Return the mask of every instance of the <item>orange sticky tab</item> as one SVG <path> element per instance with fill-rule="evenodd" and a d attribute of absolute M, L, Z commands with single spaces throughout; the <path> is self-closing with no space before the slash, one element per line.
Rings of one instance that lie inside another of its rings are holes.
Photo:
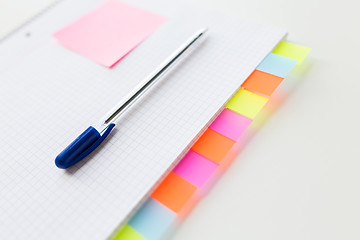
<path fill-rule="evenodd" d="M 263 94 L 264 95 L 269 96 L 273 93 L 283 80 L 284 78 L 280 77 L 267 73 L 263 72 L 259 70 L 255 70 L 247 79 L 241 86 L 245 89 L 255 93 Z"/>
<path fill-rule="evenodd" d="M 199 138 L 197 142 L 193 145 L 192 150 L 213 161 L 217 163 L 220 163 L 225 156 L 230 150 L 235 143 L 236 142 L 232 140 L 211 129 L 207 129 L 203 135 Z"/>
<path fill-rule="evenodd" d="M 151 195 L 151 197 L 164 205 L 175 212 L 179 212 L 188 201 L 196 190 L 197 188 L 193 185 L 178 175 L 171 171 L 169 174 L 155 190 Z"/>

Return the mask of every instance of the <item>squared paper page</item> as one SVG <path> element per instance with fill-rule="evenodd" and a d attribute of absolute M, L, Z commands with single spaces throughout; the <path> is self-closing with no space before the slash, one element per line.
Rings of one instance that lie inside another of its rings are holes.
<path fill-rule="evenodd" d="M 179 160 L 204 129 L 260 62 L 285 35 L 285 31 L 241 19 L 228 17 L 176 5 L 165 1 L 135 1 L 131 3 L 169 18 L 163 25 L 112 69 L 108 69 L 61 46 L 51 35 L 56 31 L 102 3 L 100 0 L 80 0 L 76 2 L 68 0 L 61 3 L 4 41 L 0 46 L 0 101 L 1 107 L 0 118 L 2 137 L 0 141 L 0 223 L 0 239 L 104 239 L 125 221 L 138 205 L 151 191 L 161 179 Z M 205 25 L 209 27 L 208 39 L 158 84 L 124 115 L 117 127 L 100 148 L 86 160 L 67 171 L 55 168 L 54 157 L 91 124 L 95 124 L 123 97 L 196 30 Z M 28 39 L 24 34 L 30 30 L 33 34 Z"/>

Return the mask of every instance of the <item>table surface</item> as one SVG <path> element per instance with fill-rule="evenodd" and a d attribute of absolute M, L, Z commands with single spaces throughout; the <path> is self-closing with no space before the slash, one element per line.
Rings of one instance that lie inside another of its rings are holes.
<path fill-rule="evenodd" d="M 289 76 L 268 103 L 269 116 L 262 115 L 254 122 L 261 127 L 245 146 L 229 168 L 210 191 L 198 204 L 173 235 L 173 240 L 212 239 L 240 239 L 255 240 L 272 239 L 281 240 L 328 239 L 360 239 L 360 195 L 359 191 L 360 175 L 360 148 L 358 147 L 360 131 L 359 99 L 357 95 L 360 87 L 356 64 L 360 53 L 360 33 L 359 29 L 360 17 L 360 2 L 356 0 L 333 1 L 319 0 L 304 0 L 300 1 L 278 0 L 269 1 L 263 0 L 242 1 L 236 0 L 195 0 L 199 3 L 221 11 L 249 18 L 287 29 L 289 33 L 288 40 L 307 46 L 313 49 L 305 63 L 294 73 Z"/>
<path fill-rule="evenodd" d="M 360 79 L 357 70 L 359 62 L 360 48 L 360 2 L 356 0 L 333 1 L 319 0 L 304 0 L 300 1 L 278 0 L 269 1 L 263 0 L 196 0 L 201 3 L 224 12 L 238 15 L 285 28 L 289 31 L 288 40 L 311 47 L 312 51 L 303 67 L 306 72 L 299 77 L 291 75 L 278 90 L 268 104 L 278 105 L 275 110 L 244 148 L 227 171 L 205 197 L 201 200 L 174 235 L 173 240 L 211 239 L 282 240 L 310 239 L 317 240 L 360 239 L 360 195 L 359 191 L 360 177 L 360 149 L 359 145 L 360 123 L 359 99 Z"/>

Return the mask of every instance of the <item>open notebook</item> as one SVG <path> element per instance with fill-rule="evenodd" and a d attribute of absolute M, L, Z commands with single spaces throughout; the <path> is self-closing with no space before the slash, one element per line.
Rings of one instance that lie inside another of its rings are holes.
<path fill-rule="evenodd" d="M 0 141 L 0 239 L 105 239 L 127 219 L 141 202 L 181 158 L 216 116 L 242 83 L 261 61 L 285 35 L 285 31 L 249 21 L 177 4 L 164 0 L 148 1 L 142 0 L 130 1 L 135 5 L 169 18 L 162 26 L 113 68 L 109 69 L 64 48 L 52 37 L 53 33 L 103 2 L 102 0 L 64 0 L 0 43 L 0 77 L 1 81 L 0 96 L 1 111 L 0 118 L 2 137 Z M 55 168 L 54 157 L 90 124 L 96 123 L 125 95 L 175 49 L 196 30 L 204 26 L 210 28 L 207 40 L 128 112 L 124 116 L 105 144 L 85 161 L 66 171 Z"/>

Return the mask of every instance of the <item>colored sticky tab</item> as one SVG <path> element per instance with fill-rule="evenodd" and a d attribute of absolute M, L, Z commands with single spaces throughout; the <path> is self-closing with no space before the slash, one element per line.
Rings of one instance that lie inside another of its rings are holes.
<path fill-rule="evenodd" d="M 258 70 L 254 70 L 254 71 L 247 79 L 242 85 L 243 88 L 250 91 L 268 96 L 269 96 L 273 93 L 283 80 L 285 78 L 281 77 L 280 77 L 264 72 Z"/>
<path fill-rule="evenodd" d="M 188 201 L 197 189 L 196 187 L 175 173 L 171 171 L 169 174 L 151 195 L 152 198 L 158 201 L 176 213 L 180 211 Z"/>
<path fill-rule="evenodd" d="M 111 67 L 124 57 L 162 24 L 165 20 L 165 18 L 147 11 L 116 0 L 109 0 L 93 11 L 82 17 L 54 34 L 60 43 L 66 47 L 107 67 Z"/>
<path fill-rule="evenodd" d="M 155 200 L 151 198 L 149 198 L 129 221 L 128 224 L 134 229 L 148 240 L 155 240 L 160 239 L 169 228 L 176 218 L 176 214 Z"/>
<path fill-rule="evenodd" d="M 262 108 L 266 103 L 268 100 L 268 98 L 259 95 L 251 92 L 244 89 L 240 89 L 235 95 L 228 103 L 225 107 L 240 114 L 251 119 L 254 119 L 255 117 Z"/>
<path fill-rule="evenodd" d="M 191 150 L 190 150 L 182 160 L 176 166 L 173 171 L 174 172 L 196 186 L 199 187 L 203 186 L 205 182 L 209 179 L 218 166 L 219 165 L 210 160 Z"/>
<path fill-rule="evenodd" d="M 277 46 L 273 52 L 275 54 L 285 57 L 293 59 L 298 61 L 297 65 L 298 64 L 301 64 L 311 50 L 311 48 L 299 45 L 285 41 L 281 41 Z"/>
<path fill-rule="evenodd" d="M 144 240 L 146 239 L 142 236 L 132 228 L 128 225 L 125 225 L 120 231 L 112 240 Z"/>
<path fill-rule="evenodd" d="M 230 150 L 234 144 L 236 142 L 231 139 L 224 136 L 211 129 L 207 129 L 203 135 L 199 138 L 197 142 L 193 145 L 192 150 L 213 161 L 219 164 L 222 160 Z"/>
<path fill-rule="evenodd" d="M 275 75 L 275 76 L 284 77 L 292 70 L 297 63 L 297 61 L 296 60 L 281 56 L 276 54 L 270 53 L 269 53 L 257 67 L 256 69 L 261 71 Z"/>
<path fill-rule="evenodd" d="M 251 123 L 253 119 L 250 119 L 237 113 L 225 108 L 221 113 L 210 126 L 209 128 L 235 141 L 237 141 L 239 138 Z"/>

